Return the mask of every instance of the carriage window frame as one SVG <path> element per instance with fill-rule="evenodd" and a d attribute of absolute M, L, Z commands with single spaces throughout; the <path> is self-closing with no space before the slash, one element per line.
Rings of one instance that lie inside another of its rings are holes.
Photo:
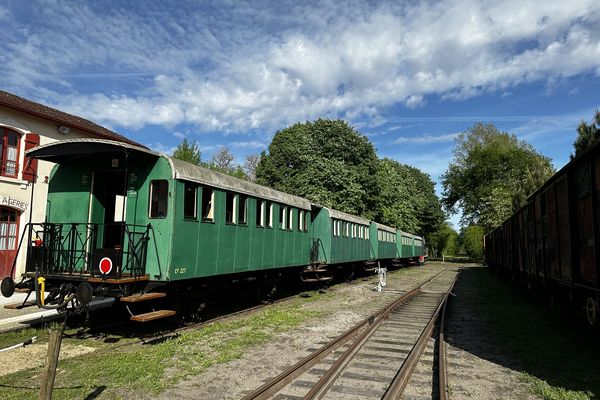
<path fill-rule="evenodd" d="M 148 203 L 148 218 L 153 219 L 166 219 L 168 215 L 169 182 L 165 179 L 159 179 L 150 181 Z M 165 185 L 164 191 L 161 191 L 159 187 L 155 187 L 155 185 L 164 185 Z M 160 211 L 164 211 L 164 215 L 160 215 Z M 155 195 L 158 196 L 155 200 Z"/>
<path fill-rule="evenodd" d="M 247 226 L 248 214 L 247 210 L 248 200 L 248 196 L 247 196 L 243 194 L 238 194 L 237 197 L 237 223 L 240 225 Z"/>
<path fill-rule="evenodd" d="M 227 191 L 225 197 L 225 223 L 231 225 L 235 225 L 237 220 L 237 194 Z"/>
<path fill-rule="evenodd" d="M 202 201 L 201 205 L 202 217 L 202 222 L 214 222 L 215 200 L 215 190 L 209 187 L 202 187 Z"/>
<path fill-rule="evenodd" d="M 294 209 L 293 207 L 289 207 L 288 210 L 288 225 L 287 229 L 291 231 L 292 229 L 293 231 L 293 219 L 294 221 L 293 214 Z"/>
<path fill-rule="evenodd" d="M 267 227 L 271 229 L 273 228 L 273 221 L 274 203 L 272 202 L 268 202 L 267 206 L 268 210 L 267 215 Z"/>
<path fill-rule="evenodd" d="M 184 220 L 197 221 L 197 204 L 198 194 L 197 196 L 198 189 L 198 185 L 191 182 L 184 182 L 183 208 L 183 216 Z M 193 198 L 187 196 L 191 192 L 193 192 Z M 190 215 L 188 212 L 191 207 L 193 211 Z"/>
<path fill-rule="evenodd" d="M 303 227 L 304 225 L 304 231 L 307 232 L 308 232 L 308 222 L 311 217 L 311 213 L 310 211 L 306 211 L 304 214 L 304 222 Z"/>
<path fill-rule="evenodd" d="M 260 228 L 264 228 L 265 226 L 265 211 L 266 201 L 260 199 L 256 199 L 256 227 Z"/>
<path fill-rule="evenodd" d="M 287 230 L 287 215 L 288 215 L 287 211 L 287 207 L 282 205 L 283 204 L 279 204 L 279 228 L 282 230 Z"/>
<path fill-rule="evenodd" d="M 304 229 L 303 222 L 304 224 L 304 210 L 298 210 L 298 231 L 302 232 Z"/>

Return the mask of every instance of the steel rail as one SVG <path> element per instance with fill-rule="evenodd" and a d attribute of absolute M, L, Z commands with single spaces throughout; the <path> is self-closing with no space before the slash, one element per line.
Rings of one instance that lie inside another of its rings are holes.
<path fill-rule="evenodd" d="M 440 322 L 439 326 L 438 347 L 438 377 L 439 393 L 438 400 L 448 400 L 447 383 L 447 360 L 445 340 L 445 323 L 446 309 L 448 301 L 448 295 L 442 309 Z"/>
<path fill-rule="evenodd" d="M 367 318 L 316 351 L 309 355 L 242 398 L 241 400 L 264 400 L 274 395 L 291 382 L 318 363 L 332 352 L 352 339 L 356 338 L 353 343 L 327 372 L 329 379 L 321 379 L 313 388 L 309 394 L 313 396 L 317 394 L 321 396 L 327 391 L 320 390 L 322 386 L 330 386 L 343 368 L 351 359 L 352 349 L 360 349 L 361 344 L 367 340 L 380 324 L 384 320 L 399 306 L 420 293 L 423 286 L 429 283 L 447 270 L 444 269 L 415 288 L 401 296 L 383 309 Z M 305 399 L 314 398 L 307 395 Z M 344 362 L 345 358 L 349 361 Z"/>
<path fill-rule="evenodd" d="M 404 362 L 396 374 L 390 385 L 384 394 L 381 400 L 389 400 L 400 399 L 405 388 L 424 350 L 434 328 L 437 318 L 445 304 L 449 295 L 453 288 L 459 274 L 457 274 L 452 282 L 449 289 L 436 309 L 425 329 L 423 331 Z"/>

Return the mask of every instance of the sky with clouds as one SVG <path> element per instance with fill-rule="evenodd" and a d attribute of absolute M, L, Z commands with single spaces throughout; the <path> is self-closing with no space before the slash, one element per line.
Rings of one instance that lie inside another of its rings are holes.
<path fill-rule="evenodd" d="M 154 149 L 169 153 L 184 137 L 198 142 L 205 160 L 221 145 L 227 145 L 240 161 L 265 149 L 276 131 L 294 123 L 321 118 L 343 118 L 371 139 L 381 157 L 389 157 L 424 170 L 437 181 L 451 160 L 454 137 L 477 122 L 489 122 L 530 142 L 559 168 L 567 162 L 580 120 L 590 121 L 600 101 L 600 3 L 596 0 L 544 1 L 343 1 L 121 1 L 0 0 L 0 88 L 93 120 Z"/>

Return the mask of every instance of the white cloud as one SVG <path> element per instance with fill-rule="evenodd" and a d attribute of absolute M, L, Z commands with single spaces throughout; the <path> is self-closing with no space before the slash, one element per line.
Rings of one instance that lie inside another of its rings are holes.
<path fill-rule="evenodd" d="M 442 143 L 453 142 L 459 133 L 447 133 L 449 134 L 435 135 L 428 134 L 416 136 L 403 136 L 399 137 L 392 142 L 395 144 L 419 144 Z"/>
<path fill-rule="evenodd" d="M 267 148 L 269 144 L 261 141 L 234 141 L 229 144 L 232 148 L 239 149 L 257 149 L 262 150 Z"/>
<path fill-rule="evenodd" d="M 414 109 L 424 105 L 426 102 L 423 95 L 410 95 L 405 101 L 406 106 L 411 109 Z"/>
<path fill-rule="evenodd" d="M 8 20 L 11 15 L 10 11 L 6 8 L 4 6 L 0 5 L 0 21 L 7 20 Z"/>
<path fill-rule="evenodd" d="M 176 146 L 168 146 L 163 144 L 159 142 L 154 142 L 152 143 L 146 143 L 146 144 L 150 149 L 162 154 L 171 155 L 176 150 Z"/>
<path fill-rule="evenodd" d="M 276 128 L 297 121 L 320 117 L 379 118 L 382 110 L 400 102 L 410 109 L 424 105 L 429 95 L 438 95 L 445 101 L 459 101 L 489 91 L 510 92 L 510 88 L 528 82 L 551 82 L 600 69 L 600 3 L 592 0 L 557 2 L 511 0 L 495 3 L 462 0 L 400 4 L 382 2 L 367 6 L 361 2 L 349 2 L 342 8 L 337 3 L 324 0 L 318 3 L 273 4 L 263 7 L 241 4 L 208 9 L 190 4 L 149 3 L 135 10 L 126 10 L 119 2 L 112 7 L 61 3 L 43 7 L 31 6 L 31 22 L 15 20 L 0 48 L 0 62 L 5 70 L 0 85 L 26 92 L 69 111 L 109 125 L 138 129 L 148 124 L 172 126 L 181 123 L 193 124 L 201 131 L 241 132 Z M 113 84 L 89 89 L 95 78 Z"/>

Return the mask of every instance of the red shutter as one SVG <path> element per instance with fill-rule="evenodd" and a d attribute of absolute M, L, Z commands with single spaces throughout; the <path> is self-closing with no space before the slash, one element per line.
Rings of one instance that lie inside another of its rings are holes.
<path fill-rule="evenodd" d="M 22 174 L 22 178 L 30 182 L 34 182 L 37 175 L 38 159 L 30 159 L 29 157 L 25 156 L 23 169 Z M 25 135 L 25 151 L 33 148 L 39 145 L 40 141 L 39 134 L 30 133 Z"/>

